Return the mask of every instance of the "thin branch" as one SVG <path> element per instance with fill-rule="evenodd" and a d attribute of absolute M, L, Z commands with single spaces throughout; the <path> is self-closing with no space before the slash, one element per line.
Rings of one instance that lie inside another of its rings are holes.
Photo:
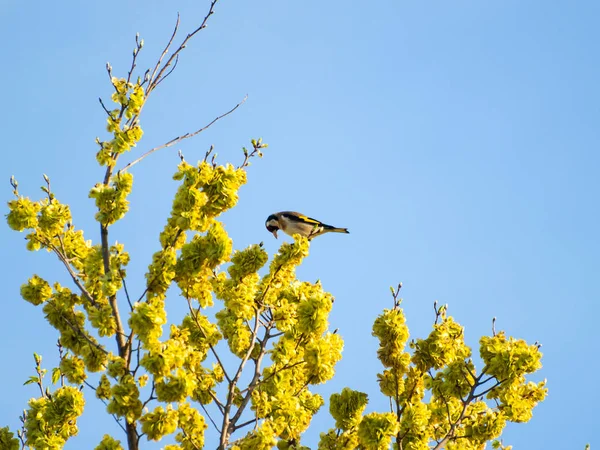
<path fill-rule="evenodd" d="M 398 302 L 398 297 L 401 289 L 402 287 L 402 282 L 400 282 L 395 290 L 391 286 L 391 291 L 392 293 L 394 305 L 394 309 L 398 308 L 402 300 L 401 298 Z"/>
<path fill-rule="evenodd" d="M 201 450 L 201 448 L 197 446 L 195 442 L 192 440 L 190 440 L 194 438 L 192 437 L 191 437 L 186 433 L 184 429 L 180 429 L 185 438 L 186 438 L 190 439 L 187 441 L 193 446 L 195 450 Z"/>
<path fill-rule="evenodd" d="M 188 304 L 188 308 L 192 317 L 194 320 L 198 329 L 199 329 L 207 343 L 211 351 L 215 357 L 218 363 L 222 370 L 225 377 L 229 383 L 231 383 L 231 379 L 227 373 L 225 367 L 220 358 L 215 350 L 213 345 L 209 341 L 208 343 L 208 338 L 203 328 L 199 322 L 196 311 L 192 308 L 191 301 L 189 297 L 186 292 L 186 299 Z"/>
<path fill-rule="evenodd" d="M 496 377 L 492 375 L 490 376 L 485 380 L 480 382 L 479 381 L 479 380 L 481 377 L 478 378 L 478 384 L 481 385 L 485 384 L 491 380 L 495 378 Z M 482 373 L 483 375 L 483 372 Z"/>
<path fill-rule="evenodd" d="M 177 56 L 174 63 L 172 68 L 161 78 L 155 83 L 154 87 L 156 87 L 163 81 L 174 71 L 177 66 L 179 59 L 179 55 L 177 55 Z"/>
<path fill-rule="evenodd" d="M 111 117 L 111 112 L 108 110 L 103 101 L 102 98 L 99 97 L 98 99 L 102 107 L 108 116 Z"/>
<path fill-rule="evenodd" d="M 131 350 L 131 353 L 136 352 L 137 363 L 135 368 L 132 372 L 132 376 L 135 376 L 140 366 L 141 342 L 138 337 L 137 343 L 137 347 L 136 350 Z M 133 336 L 133 332 L 132 330 L 132 334 Z"/>
<path fill-rule="evenodd" d="M 462 410 L 459 416 L 454 423 L 452 423 L 450 428 L 443 439 L 437 443 L 433 450 L 441 450 L 450 439 L 454 438 L 454 434 L 456 430 L 460 425 L 466 414 L 467 409 L 473 400 L 480 396 L 485 394 L 498 385 L 503 381 L 498 382 L 496 385 L 480 394 L 475 394 L 475 390 L 485 382 L 481 383 L 481 379 L 485 373 L 487 365 L 476 379 L 466 399 L 462 400 L 463 406 Z M 490 380 L 488 379 L 486 382 Z"/>
<path fill-rule="evenodd" d="M 499 380 L 501 381 L 497 381 L 496 384 L 482 392 L 477 394 L 474 394 L 474 397 L 482 397 L 484 396 L 491 391 L 502 384 L 502 383 L 507 380 Z"/>
<path fill-rule="evenodd" d="M 450 411 L 449 404 L 442 392 L 440 390 L 439 394 L 441 398 L 445 405 L 448 419 L 448 425 L 451 426 L 452 424 L 451 412 Z M 433 377 L 430 370 L 430 375 L 433 380 Z"/>
<path fill-rule="evenodd" d="M 155 76 L 161 64 L 163 59 L 166 55 L 178 31 L 180 23 L 180 15 L 181 14 L 177 13 L 177 18 L 175 26 L 172 35 L 157 62 L 150 78 L 149 87 L 149 92 L 151 87 L 154 83 Z"/>
<path fill-rule="evenodd" d="M 256 417 L 254 418 L 234 427 L 234 431 L 236 431 L 242 428 L 258 421 L 258 418 Z"/>
<path fill-rule="evenodd" d="M 172 139 L 166 143 L 159 146 L 153 148 L 145 153 L 135 160 L 126 165 L 120 172 L 126 171 L 136 164 L 144 159 L 151 154 L 159 150 L 172 146 L 181 141 L 195 136 L 204 131 L 214 124 L 214 123 L 232 113 L 233 112 L 246 101 L 248 96 L 246 95 L 243 100 L 231 109 L 225 113 L 219 116 L 214 119 L 209 123 L 203 127 L 193 132 L 189 132 L 185 134 Z"/>
<path fill-rule="evenodd" d="M 126 428 L 123 425 L 120 420 L 115 414 L 111 414 L 111 415 L 115 421 L 124 432 L 127 432 Z M 88 382 L 85 380 L 84 379 L 84 384 L 93 390 L 96 391 L 96 388 Z M 106 406 L 107 404 L 106 400 L 102 399 L 100 399 Z"/>
<path fill-rule="evenodd" d="M 258 381 L 255 387 L 257 387 L 263 384 L 276 375 L 284 371 L 306 363 L 306 361 L 299 361 L 295 363 L 290 365 L 286 365 L 279 369 L 273 372 L 263 379 Z M 250 387 L 246 388 L 239 393 L 244 393 L 250 389 Z M 270 337 L 274 337 L 274 334 L 273 336 Z"/>
<path fill-rule="evenodd" d="M 208 393 L 211 397 L 219 409 L 221 413 L 222 415 L 224 411 L 224 406 L 217 396 L 209 390 Z"/>
<path fill-rule="evenodd" d="M 216 431 L 220 433 L 221 431 L 218 427 L 216 423 L 212 418 L 205 406 L 204 404 L 200 403 L 201 407 L 210 421 L 213 425 Z"/>
<path fill-rule="evenodd" d="M 139 39 L 139 33 L 137 33 L 135 38 L 136 42 L 136 48 L 133 50 L 133 54 L 131 66 L 129 72 L 128 71 L 127 83 L 130 83 L 131 79 L 131 76 L 136 66 L 136 60 L 140 50 L 142 49 L 143 45 L 141 41 Z"/>
<path fill-rule="evenodd" d="M 204 29 L 209 18 L 214 12 L 214 8 L 218 0 L 213 0 L 210 6 L 207 14 L 199 27 L 186 36 L 186 37 L 175 52 L 171 56 L 158 72 L 156 76 L 155 75 L 162 60 L 166 54 L 177 32 L 179 25 L 179 14 L 173 34 L 159 61 L 156 66 L 148 88 L 147 95 L 158 85 L 165 71 L 173 62 L 181 51 L 185 48 L 188 41 L 201 30 Z"/>
<path fill-rule="evenodd" d="M 74 282 L 84 296 L 90 303 L 92 306 L 99 307 L 98 303 L 94 299 L 92 296 L 83 285 L 78 277 L 73 270 L 66 256 L 66 252 L 61 238 L 59 237 L 59 241 L 62 248 L 62 252 L 57 248 L 49 242 L 43 242 L 39 239 L 36 240 L 41 243 L 48 246 L 57 256 L 63 264 L 71 276 Z"/>
<path fill-rule="evenodd" d="M 158 278 L 158 276 L 157 276 L 151 280 L 147 283 L 146 287 L 136 302 L 137 303 L 141 302 L 142 301 L 152 285 Z M 162 248 L 162 252 L 173 246 L 183 231 L 179 228 L 173 239 L 171 243 L 167 244 L 166 246 Z M 164 267 L 165 262 L 163 259 L 162 267 L 161 265 L 161 271 Z"/>
<path fill-rule="evenodd" d="M 89 344 L 96 348 L 104 354 L 110 353 L 105 349 L 98 343 L 92 340 L 92 338 L 85 333 L 77 325 L 73 325 L 68 319 L 61 314 L 61 319 L 78 335 L 88 341 Z M 56 311 L 61 312 L 52 302 L 48 302 L 47 304 L 52 306 Z"/>
<path fill-rule="evenodd" d="M 310 383 L 314 380 L 315 376 L 314 375 L 310 377 L 306 382 L 294 395 L 294 397 L 297 397 Z"/>
<path fill-rule="evenodd" d="M 126 293 L 126 298 L 128 303 L 130 307 L 130 310 L 133 311 L 133 305 L 131 301 L 130 297 L 126 284 L 125 277 L 120 273 L 121 280 L 123 284 L 125 295 Z"/>
<path fill-rule="evenodd" d="M 143 403 L 142 408 L 142 409 L 151 401 L 156 399 L 156 397 L 154 397 L 155 386 L 155 382 L 153 380 L 152 385 L 152 387 L 151 392 L 147 400 Z"/>
<path fill-rule="evenodd" d="M 465 373 L 461 370 L 461 373 L 466 382 L 469 386 L 471 389 L 473 386 L 473 385 L 470 381 Z M 467 370 L 470 375 L 470 370 L 467 369 Z"/>
<path fill-rule="evenodd" d="M 113 317 L 115 321 L 116 329 L 116 338 L 119 356 L 127 361 L 129 359 L 128 355 L 129 351 L 127 344 L 126 337 L 120 315 L 116 295 L 112 294 L 109 298 L 109 303 L 111 307 Z M 104 274 L 111 274 L 110 261 L 110 253 L 108 241 L 108 226 L 101 224 L 101 246 L 103 262 Z"/>
<path fill-rule="evenodd" d="M 258 335 L 258 330 L 260 325 L 259 316 L 261 311 L 257 305 L 255 312 L 255 325 L 252 334 L 252 338 L 249 347 L 241 361 L 233 380 L 229 384 L 227 400 L 223 413 L 223 420 L 222 424 L 219 449 L 225 449 L 228 441 L 236 422 L 239 418 L 249 400 L 250 392 L 246 395 L 233 418 L 234 419 L 230 419 L 230 413 L 235 393 L 235 389 L 242 374 L 243 370 L 253 351 Z M 257 359 L 254 376 L 250 384 L 256 383 L 258 377 L 256 372 L 259 363 L 262 358 L 264 352 L 262 352 Z M 266 346 L 267 339 L 263 339 L 261 346 Z"/>

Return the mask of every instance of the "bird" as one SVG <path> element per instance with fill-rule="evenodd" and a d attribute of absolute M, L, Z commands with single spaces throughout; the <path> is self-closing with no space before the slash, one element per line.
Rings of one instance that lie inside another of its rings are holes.
<path fill-rule="evenodd" d="M 315 237 L 328 232 L 349 233 L 348 228 L 340 228 L 325 224 L 322 222 L 299 213 L 290 211 L 284 211 L 269 215 L 265 223 L 267 230 L 273 234 L 277 239 L 277 231 L 281 230 L 285 233 L 291 236 L 298 234 L 310 240 Z"/>

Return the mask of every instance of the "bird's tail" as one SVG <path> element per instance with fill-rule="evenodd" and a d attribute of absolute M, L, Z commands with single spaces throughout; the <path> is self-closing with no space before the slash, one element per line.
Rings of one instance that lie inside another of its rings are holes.
<path fill-rule="evenodd" d="M 339 228 L 327 225 L 323 228 L 328 232 L 334 232 L 350 234 L 347 228 Z"/>

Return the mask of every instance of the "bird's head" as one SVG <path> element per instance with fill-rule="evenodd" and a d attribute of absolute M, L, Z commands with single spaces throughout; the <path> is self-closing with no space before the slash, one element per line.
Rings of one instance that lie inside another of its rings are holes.
<path fill-rule="evenodd" d="M 279 221 L 276 215 L 272 214 L 267 219 L 265 223 L 265 225 L 268 231 L 272 233 L 277 239 L 277 232 L 280 228 Z"/>

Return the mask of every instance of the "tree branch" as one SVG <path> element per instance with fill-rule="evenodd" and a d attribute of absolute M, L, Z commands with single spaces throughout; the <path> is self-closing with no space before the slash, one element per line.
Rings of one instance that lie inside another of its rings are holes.
<path fill-rule="evenodd" d="M 502 381 L 488 390 L 487 390 L 482 394 L 475 394 L 475 390 L 481 385 L 486 383 L 489 379 L 481 383 L 481 379 L 485 373 L 487 366 L 486 366 L 475 380 L 471 388 L 466 400 L 462 400 L 463 404 L 462 410 L 459 416 L 455 422 L 451 424 L 450 428 L 446 435 L 432 450 L 440 450 L 444 448 L 444 446 L 449 440 L 454 438 L 454 434 L 456 430 L 460 425 L 465 416 L 468 407 L 474 399 L 488 392 L 499 385 Z"/>
<path fill-rule="evenodd" d="M 214 8 L 218 0 L 213 0 L 210 6 L 207 14 L 199 27 L 186 36 L 186 37 L 175 52 L 171 56 L 160 70 L 159 69 L 161 62 L 168 51 L 178 31 L 180 19 L 178 14 L 176 25 L 170 40 L 156 65 L 150 80 L 147 92 L 147 95 L 159 84 L 165 71 L 173 62 L 181 51 L 185 48 L 188 41 L 201 30 L 205 28 L 209 18 L 214 12 Z"/>
<path fill-rule="evenodd" d="M 201 407 L 206 415 L 207 416 L 214 427 L 216 431 L 220 433 L 221 431 L 218 427 L 216 423 L 212 418 L 205 406 L 204 404 L 200 403 Z"/>
<path fill-rule="evenodd" d="M 75 273 L 72 268 L 66 256 L 66 253 L 62 253 L 61 251 L 49 242 L 45 243 L 45 245 L 52 249 L 59 259 L 63 264 L 69 273 L 73 280 L 76 285 L 84 296 L 90 303 L 92 306 L 99 307 L 98 303 L 94 299 L 81 282 L 79 278 Z M 59 239 L 59 243 L 60 242 L 64 252 L 64 246 L 61 239 Z M 43 242 L 38 239 L 38 242 L 44 243 Z"/>
<path fill-rule="evenodd" d="M 502 384 L 502 383 L 507 380 L 502 380 L 498 381 L 491 387 L 480 393 L 476 394 L 474 394 L 474 397 L 482 397 L 494 389 Z"/>
<path fill-rule="evenodd" d="M 225 367 L 220 358 L 215 350 L 213 345 L 209 342 L 206 334 L 203 328 L 200 324 L 198 320 L 196 311 L 192 307 L 190 299 L 186 292 L 186 298 L 188 305 L 189 310 L 192 317 L 198 328 L 206 340 L 211 351 L 215 357 L 224 374 L 225 377 L 229 383 L 231 383 L 231 379 L 227 373 Z"/>
<path fill-rule="evenodd" d="M 181 135 L 172 139 L 166 143 L 159 146 L 153 148 L 146 152 L 135 160 L 127 164 L 120 172 L 126 171 L 136 164 L 138 163 L 151 154 L 159 150 L 172 146 L 181 141 L 195 136 L 204 131 L 214 124 L 214 123 L 232 113 L 247 100 L 247 94 L 243 100 L 236 105 L 231 109 L 225 113 L 219 116 L 214 119 L 209 123 L 203 127 L 193 132 L 189 132 L 183 135 Z"/>
<path fill-rule="evenodd" d="M 265 334 L 260 344 L 260 349 L 259 354 L 255 362 L 255 368 L 253 377 L 245 391 L 247 391 L 238 409 L 229 424 L 234 432 L 237 428 L 236 425 L 251 398 L 254 389 L 258 386 L 261 373 L 261 366 L 262 360 L 266 352 L 266 347 L 268 342 L 271 337 L 269 333 L 272 326 L 271 322 L 266 329 Z"/>
<path fill-rule="evenodd" d="M 127 432 L 126 428 L 123 425 L 120 420 L 115 414 L 111 414 L 111 415 L 115 421 L 124 432 Z M 96 388 L 88 382 L 85 380 L 84 379 L 84 384 L 93 390 L 96 391 Z M 102 399 L 99 399 L 105 404 L 103 405 L 107 405 L 107 404 L 106 400 Z"/>
<path fill-rule="evenodd" d="M 234 423 L 230 419 L 230 413 L 235 393 L 235 389 L 245 366 L 252 353 L 257 337 L 260 324 L 259 320 L 260 310 L 258 305 L 255 311 L 255 325 L 252 334 L 251 342 L 247 351 L 243 358 L 233 379 L 229 384 L 227 399 L 224 409 L 223 416 L 223 422 L 221 432 L 219 450 L 225 450 L 232 432 Z M 239 417 L 241 406 L 235 416 Z"/>
<path fill-rule="evenodd" d="M 147 91 L 147 95 L 151 92 L 154 87 L 155 83 L 155 77 L 159 69 L 163 59 L 166 55 L 178 31 L 180 23 L 180 16 L 178 12 L 176 23 L 172 35 L 158 60 L 152 73 L 150 77 L 148 90 Z"/>
<path fill-rule="evenodd" d="M 254 417 L 256 418 L 247 421 L 241 424 L 234 427 L 235 430 L 241 429 L 242 428 L 253 423 L 257 422 L 258 420 L 258 418 Z"/>

